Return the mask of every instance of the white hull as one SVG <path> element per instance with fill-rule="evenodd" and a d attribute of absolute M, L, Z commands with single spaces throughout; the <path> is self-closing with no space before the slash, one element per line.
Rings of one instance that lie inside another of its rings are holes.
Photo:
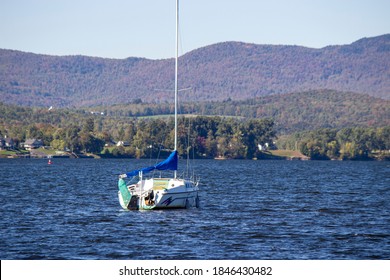
<path fill-rule="evenodd" d="M 128 186 L 128 189 L 131 194 L 131 202 L 127 205 L 125 204 L 120 191 L 118 193 L 119 201 L 123 209 L 130 210 L 141 210 L 164 209 L 186 208 L 199 207 L 199 199 L 198 192 L 199 190 L 196 184 L 190 181 L 179 179 L 160 178 L 158 179 L 150 179 L 139 181 L 137 184 Z"/>

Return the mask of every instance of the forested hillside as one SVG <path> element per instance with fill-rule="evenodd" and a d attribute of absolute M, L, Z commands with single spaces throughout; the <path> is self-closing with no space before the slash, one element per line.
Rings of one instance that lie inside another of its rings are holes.
<path fill-rule="evenodd" d="M 189 103 L 181 105 L 180 112 L 188 114 L 186 118 L 179 117 L 179 151 L 182 156 L 189 152 L 198 157 L 251 158 L 268 156 L 257 149 L 258 144 L 272 143 L 277 140 L 277 147 L 298 150 L 313 159 L 337 158 L 348 159 L 371 159 L 373 151 L 378 153 L 377 157 L 388 158 L 390 125 L 390 101 L 359 94 L 330 91 L 313 91 L 308 92 L 269 96 L 245 101 L 236 101 Z M 171 114 L 173 109 L 171 104 L 146 104 L 138 101 L 134 104 L 86 109 L 31 108 L 0 103 L 0 138 L 12 138 L 17 146 L 29 138 L 41 139 L 45 145 L 58 150 L 69 149 L 76 152 L 103 153 L 103 156 L 119 156 L 140 157 L 155 156 L 162 151 L 172 149 L 173 121 L 172 115 L 162 116 L 158 114 Z M 118 141 L 125 141 L 129 143 L 128 147 L 102 148 L 106 144 L 111 144 Z M 215 111 L 219 116 L 209 116 Z M 286 137 L 286 133 L 295 133 Z"/>
<path fill-rule="evenodd" d="M 187 101 L 205 101 L 242 100 L 274 94 L 278 94 L 319 89 L 330 89 L 341 91 L 358 92 L 390 100 L 390 34 L 382 36 L 362 39 L 349 45 L 333 46 L 317 49 L 294 46 L 259 45 L 236 42 L 225 42 L 194 50 L 180 57 L 179 80 L 181 88 L 191 87 L 191 90 L 180 92 L 181 99 Z M 173 59 L 151 60 L 141 58 L 109 59 L 81 56 L 48 56 L 9 50 L 0 50 L 0 101 L 4 102 L 29 106 L 80 107 L 129 103 L 138 100 L 161 103 L 172 101 L 173 78 L 174 74 Z"/>
<path fill-rule="evenodd" d="M 317 90 L 315 91 L 300 92 L 281 95 L 273 95 L 261 97 L 253 99 L 235 101 L 230 99 L 224 101 L 204 102 L 192 102 L 182 103 L 178 111 L 183 114 L 230 116 L 249 118 L 272 118 L 275 122 L 275 128 L 279 134 L 289 133 L 298 131 L 319 129 L 320 128 L 341 128 L 354 126 L 369 127 L 374 127 L 390 125 L 390 101 L 372 97 L 371 96 L 347 92 L 340 92 L 329 90 Z M 116 105 L 108 107 L 98 107 L 94 110 L 103 111 L 106 115 L 118 117 L 127 117 L 152 116 L 170 114 L 174 114 L 174 108 L 172 104 L 142 103 L 138 103 Z"/>
<path fill-rule="evenodd" d="M 261 119 L 266 118 L 274 119 L 275 128 L 279 135 L 308 130 L 314 130 L 324 128 L 367 127 L 390 126 L 390 101 L 359 94 L 326 90 L 318 91 L 299 92 L 281 95 L 274 95 L 240 101 L 229 100 L 210 102 L 185 102 L 180 104 L 179 114 L 209 116 L 224 116 Z M 144 103 L 137 99 L 135 103 L 107 106 L 100 106 L 88 109 L 65 109 L 31 108 L 2 104 L 0 102 L 0 121 L 5 125 L 43 123 L 62 126 L 69 124 L 82 123 L 86 118 L 93 117 L 98 126 L 115 134 L 115 131 L 121 129 L 121 125 L 125 125 L 127 120 L 137 117 L 157 117 L 161 115 L 171 115 L 175 112 L 173 105 L 168 103 Z"/>

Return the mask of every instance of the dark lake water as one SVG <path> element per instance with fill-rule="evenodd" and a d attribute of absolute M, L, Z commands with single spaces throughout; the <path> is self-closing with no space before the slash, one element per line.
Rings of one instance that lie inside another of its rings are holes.
<path fill-rule="evenodd" d="M 390 162 L 292 161 L 226 161 L 198 160 L 193 163 L 195 169 L 201 176 L 201 207 L 197 209 L 143 212 L 122 210 L 117 200 L 117 174 L 150 163 L 146 160 L 128 160 L 54 159 L 54 165 L 48 165 L 46 160 L 30 159 L 0 159 L 0 212 L 0 259 L 284 259 L 390 259 Z"/>

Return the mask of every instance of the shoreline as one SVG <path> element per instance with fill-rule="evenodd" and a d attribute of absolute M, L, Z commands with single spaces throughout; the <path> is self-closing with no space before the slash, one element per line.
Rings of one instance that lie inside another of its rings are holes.
<path fill-rule="evenodd" d="M 197 158 L 195 159 L 206 160 L 226 161 L 229 160 L 276 160 L 299 161 L 390 161 L 390 155 L 378 156 L 370 156 L 366 158 L 351 158 L 353 159 L 345 158 L 312 159 L 304 155 L 297 151 L 281 150 L 271 150 L 273 151 L 262 152 L 259 157 L 248 159 L 242 158 L 238 159 L 222 157 L 214 157 L 216 158 L 206 157 Z M 88 154 L 81 153 L 79 154 L 64 152 L 64 154 L 58 155 L 60 154 L 28 153 L 19 153 L 12 154 L 8 153 L 0 154 L 0 159 L 138 159 L 134 157 L 120 155 L 118 156 L 103 154 L 94 154 L 86 153 Z M 148 158 L 139 158 L 142 159 L 150 159 Z"/>

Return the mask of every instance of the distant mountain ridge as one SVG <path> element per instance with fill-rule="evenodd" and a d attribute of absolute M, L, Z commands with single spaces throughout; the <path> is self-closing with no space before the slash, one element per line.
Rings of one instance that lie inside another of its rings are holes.
<path fill-rule="evenodd" d="M 361 39 L 349 45 L 333 46 L 317 49 L 295 46 L 273 45 L 260 45 L 237 42 L 219 43 L 194 50 L 180 57 L 179 72 L 180 88 L 192 88 L 180 93 L 180 98 L 185 101 L 226 100 L 241 100 L 273 94 L 278 94 L 321 89 L 364 93 L 376 97 L 390 99 L 390 33 L 382 36 Z M 137 99 L 147 102 L 171 102 L 174 72 L 173 59 L 151 60 L 142 58 L 110 59 L 82 56 L 50 56 L 0 49 L 0 101 L 27 106 L 80 107 L 129 103 Z"/>

